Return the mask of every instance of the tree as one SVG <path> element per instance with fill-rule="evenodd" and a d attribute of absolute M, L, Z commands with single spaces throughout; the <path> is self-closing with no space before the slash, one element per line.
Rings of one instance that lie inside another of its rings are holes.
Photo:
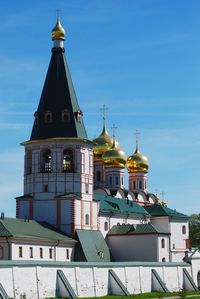
<path fill-rule="evenodd" d="M 189 230 L 190 246 L 192 247 L 196 247 L 200 248 L 200 214 L 193 214 L 190 216 L 189 225 Z"/>

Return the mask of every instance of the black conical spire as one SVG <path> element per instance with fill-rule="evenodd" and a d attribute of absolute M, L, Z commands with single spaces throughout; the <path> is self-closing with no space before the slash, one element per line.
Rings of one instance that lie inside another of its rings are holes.
<path fill-rule="evenodd" d="M 78 138 L 87 139 L 87 135 L 82 118 L 82 112 L 79 107 L 69 70 L 63 48 L 59 46 L 52 49 L 52 55 L 42 92 L 38 108 L 35 114 L 35 120 L 31 135 L 30 140 L 65 137 L 66 138 Z"/>

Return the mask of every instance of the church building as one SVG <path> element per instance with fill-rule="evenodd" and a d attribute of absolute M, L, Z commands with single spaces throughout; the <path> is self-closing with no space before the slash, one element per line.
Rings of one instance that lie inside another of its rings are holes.
<path fill-rule="evenodd" d="M 155 194 L 148 192 L 148 177 L 149 163 L 147 158 L 141 154 L 137 139 L 134 153 L 126 157 L 117 140 L 114 131 L 111 137 L 106 129 L 106 117 L 104 108 L 102 133 L 93 141 L 88 138 L 83 119 L 83 112 L 79 106 L 65 55 L 64 41 L 65 37 L 65 31 L 58 18 L 55 26 L 52 31 L 53 48 L 50 62 L 37 110 L 34 113 L 34 121 L 30 139 L 22 143 L 25 149 L 24 166 L 24 191 L 22 196 L 16 197 L 16 219 L 1 217 L 0 222 L 0 259 L 39 259 L 74 261 L 157 261 L 161 262 L 176 261 L 182 261 L 189 246 L 188 216 L 169 208 Z M 126 167 L 128 171 L 128 189 L 126 186 L 124 174 Z"/>

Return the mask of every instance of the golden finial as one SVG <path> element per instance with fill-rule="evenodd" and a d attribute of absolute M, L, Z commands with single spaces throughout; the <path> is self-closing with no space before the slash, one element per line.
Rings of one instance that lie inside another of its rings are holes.
<path fill-rule="evenodd" d="M 57 12 L 57 21 L 55 26 L 52 30 L 52 40 L 64 40 L 65 38 L 65 31 L 60 22 L 59 11 L 58 9 Z"/>

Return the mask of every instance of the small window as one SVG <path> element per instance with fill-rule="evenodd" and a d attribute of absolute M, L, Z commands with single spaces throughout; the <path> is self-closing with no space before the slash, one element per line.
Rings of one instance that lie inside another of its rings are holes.
<path fill-rule="evenodd" d="M 39 116 L 38 112 L 35 112 L 34 115 L 35 119 L 34 124 L 35 125 L 37 126 L 39 123 Z"/>
<path fill-rule="evenodd" d="M 85 191 L 88 195 L 89 191 L 89 183 L 86 183 L 85 186 Z"/>
<path fill-rule="evenodd" d="M 101 180 L 101 172 L 98 170 L 96 174 L 97 180 L 99 183 Z"/>
<path fill-rule="evenodd" d="M 0 259 L 3 259 L 3 254 L 4 256 L 3 252 L 3 248 L 4 247 L 0 246 Z"/>
<path fill-rule="evenodd" d="M 175 249 L 175 244 L 173 242 L 172 248 Z"/>
<path fill-rule="evenodd" d="M 184 224 L 182 227 L 182 234 L 186 234 L 186 226 Z"/>
<path fill-rule="evenodd" d="M 122 185 L 124 185 L 124 177 L 122 175 L 121 180 Z"/>
<path fill-rule="evenodd" d="M 68 261 L 69 257 L 69 249 L 66 249 L 66 258 Z"/>
<path fill-rule="evenodd" d="M 52 259 L 53 257 L 53 249 L 51 248 L 49 248 L 49 258 Z"/>
<path fill-rule="evenodd" d="M 40 258 L 43 258 L 43 248 L 40 248 L 39 250 L 40 254 Z"/>
<path fill-rule="evenodd" d="M 119 221 L 117 224 L 118 225 L 120 225 Z"/>
<path fill-rule="evenodd" d="M 66 109 L 62 111 L 62 121 L 65 122 L 69 122 L 70 120 L 70 111 Z"/>
<path fill-rule="evenodd" d="M 139 189 L 142 189 L 142 181 L 140 179 L 139 184 Z"/>
<path fill-rule="evenodd" d="M 167 260 L 164 258 L 162 258 L 162 262 L 165 262 Z"/>
<path fill-rule="evenodd" d="M 75 115 L 78 123 L 81 123 L 82 122 L 82 118 L 83 114 L 81 110 L 77 110 L 79 111 L 75 112 Z"/>
<path fill-rule="evenodd" d="M 23 250 L 21 245 L 19 248 L 19 257 L 22 258 L 23 256 Z"/>
<path fill-rule="evenodd" d="M 98 254 L 99 258 L 102 259 L 104 258 L 104 253 L 101 251 L 99 251 Z"/>
<path fill-rule="evenodd" d="M 104 230 L 107 231 L 108 231 L 108 224 L 107 220 L 104 224 Z"/>
<path fill-rule="evenodd" d="M 52 121 L 52 112 L 48 110 L 49 111 L 45 111 L 44 114 L 44 119 L 45 123 L 51 123 Z"/>
<path fill-rule="evenodd" d="M 109 184 L 111 187 L 112 183 L 112 177 L 110 175 L 109 180 Z"/>
<path fill-rule="evenodd" d="M 33 247 L 29 247 L 29 257 L 32 258 L 33 258 Z"/>
<path fill-rule="evenodd" d="M 119 179 L 118 176 L 115 177 L 116 185 L 120 184 L 119 183 Z"/>
<path fill-rule="evenodd" d="M 48 150 L 44 152 L 43 157 L 43 172 L 51 172 L 52 168 L 51 170 L 52 162 L 52 158 L 50 150 Z"/>
<path fill-rule="evenodd" d="M 72 150 L 68 150 L 68 149 L 64 151 L 63 156 L 63 171 L 66 172 L 73 172 L 73 152 Z"/>
<path fill-rule="evenodd" d="M 165 239 L 161 239 L 161 247 L 164 248 L 165 248 Z"/>
<path fill-rule="evenodd" d="M 48 184 L 44 184 L 43 187 L 43 192 L 48 192 Z"/>
<path fill-rule="evenodd" d="M 89 215 L 87 213 L 85 216 L 85 224 L 88 225 L 89 225 Z"/>

